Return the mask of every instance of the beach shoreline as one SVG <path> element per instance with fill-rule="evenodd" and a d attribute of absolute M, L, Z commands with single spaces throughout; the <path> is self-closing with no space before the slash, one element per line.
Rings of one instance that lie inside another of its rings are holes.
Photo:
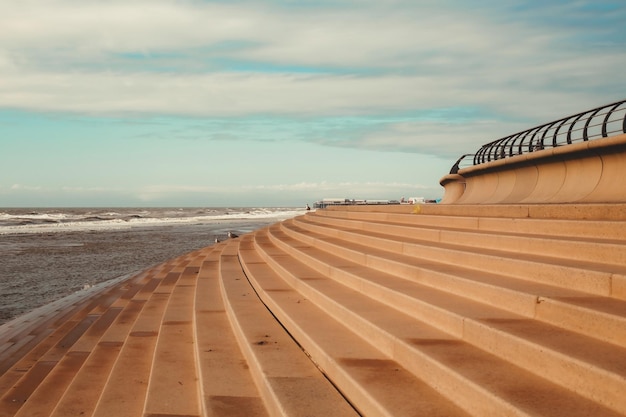
<path fill-rule="evenodd" d="M 131 227 L 118 228 L 114 227 L 96 229 L 77 226 L 75 220 L 72 227 L 52 226 L 55 230 L 43 232 L 9 233 L 0 234 L 0 256 L 4 260 L 0 265 L 0 325 L 40 307 L 87 288 L 125 276 L 133 275 L 168 260 L 214 244 L 216 239 L 222 240 L 227 238 L 228 231 L 244 234 L 293 216 L 298 213 L 280 209 L 267 209 L 266 216 L 232 215 L 227 218 L 206 218 L 187 221 L 192 209 L 179 210 L 179 222 L 173 217 L 161 217 L 169 220 L 161 221 L 156 217 L 133 223 Z M 229 215 L 212 213 L 213 217 Z"/>

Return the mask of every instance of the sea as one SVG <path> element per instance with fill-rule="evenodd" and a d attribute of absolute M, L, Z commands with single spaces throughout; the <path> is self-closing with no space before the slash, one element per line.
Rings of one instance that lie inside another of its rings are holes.
<path fill-rule="evenodd" d="M 306 209 L 285 207 L 223 208 L 0 208 L 0 325 L 12 319 L 46 304 L 112 279 L 123 279 L 168 260 L 227 238 L 229 231 L 240 235 L 304 213 Z"/>

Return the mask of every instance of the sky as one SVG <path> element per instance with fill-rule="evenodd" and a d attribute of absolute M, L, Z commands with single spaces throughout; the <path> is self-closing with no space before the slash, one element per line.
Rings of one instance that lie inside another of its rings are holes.
<path fill-rule="evenodd" d="M 528 0 L 229 0 L 0 0 L 0 207 L 233 206 L 303 206 L 323 198 L 394 199 L 414 197 L 439 198 L 444 194 L 439 182 L 460 155 L 475 152 L 482 144 L 553 120 L 626 98 L 626 1 Z"/>

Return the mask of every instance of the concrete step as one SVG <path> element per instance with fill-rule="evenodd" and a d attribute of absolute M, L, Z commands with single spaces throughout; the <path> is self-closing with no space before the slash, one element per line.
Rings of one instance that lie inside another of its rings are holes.
<path fill-rule="evenodd" d="M 465 267 L 481 271 L 502 274 L 521 279 L 532 280 L 550 285 L 565 287 L 597 295 L 622 297 L 621 286 L 626 280 L 626 266 L 622 265 L 618 266 L 604 263 L 570 259 L 566 260 L 547 256 L 461 245 L 456 244 L 435 242 L 418 239 L 399 238 L 388 235 L 382 235 L 363 231 L 357 232 L 343 231 L 340 237 L 327 237 L 323 235 L 310 233 L 295 225 L 293 221 L 286 221 L 285 226 L 304 235 L 310 235 L 304 238 L 309 240 L 320 239 L 319 245 L 326 245 L 331 251 L 343 251 L 345 256 L 364 257 L 366 252 L 368 257 L 391 257 L 380 253 L 381 251 L 415 258 L 421 261 L 431 261 L 460 264 Z M 332 230 L 327 226 L 325 230 Z"/>
<path fill-rule="evenodd" d="M 365 340 L 332 316 L 317 306 L 279 276 L 261 257 L 254 247 L 252 236 L 241 241 L 239 253 L 240 260 L 246 274 L 259 296 L 281 323 L 304 349 L 312 359 L 336 386 L 361 415 L 382 416 L 412 416 L 417 415 L 440 416 L 459 416 L 468 414 L 450 401 L 377 349 L 369 340 Z M 306 268 L 301 272 L 306 275 Z"/>
<path fill-rule="evenodd" d="M 380 212 L 365 210 L 318 210 L 307 214 L 307 216 L 323 217 L 370 222 L 394 223 L 435 228 L 450 228 L 479 231 L 523 234 L 527 233 L 548 236 L 556 236 L 626 241 L 626 231 L 623 226 L 626 209 L 625 205 L 607 207 L 603 206 L 595 209 L 591 206 L 587 207 L 555 205 L 548 206 L 532 205 L 522 207 L 514 206 L 494 206 L 452 207 L 448 205 L 423 205 L 405 209 L 401 212 L 384 211 Z"/>
<path fill-rule="evenodd" d="M 170 295 L 158 333 L 145 401 L 144 415 L 198 415 L 200 411 L 200 402 L 196 385 L 198 374 L 196 367 L 196 360 L 194 320 L 194 303 L 196 296 L 196 283 L 200 268 L 199 263 L 194 264 L 194 258 L 190 258 L 188 262 L 179 264 L 184 267 L 177 280 L 172 280 L 171 288 L 162 285 L 159 291 L 169 291 Z"/>
<path fill-rule="evenodd" d="M 117 286 L 110 288 L 103 286 L 100 291 L 93 292 L 89 297 L 70 305 L 65 305 L 56 315 L 52 315 L 52 320 L 46 320 L 41 323 L 34 320 L 32 326 L 27 322 L 19 323 L 24 327 L 17 334 L 27 332 L 34 335 L 31 340 L 39 341 L 30 351 L 24 352 L 19 360 L 12 362 L 9 368 L 0 378 L 0 389 L 5 393 L 0 400 L 0 415 L 35 415 L 39 413 L 49 415 L 56 400 L 61 397 L 72 380 L 71 376 L 83 365 L 97 341 L 119 314 L 121 309 L 111 306 L 129 287 Z M 21 346 L 24 350 L 30 346 Z"/>
<path fill-rule="evenodd" d="M 622 344 L 618 345 L 606 342 L 552 325 L 507 312 L 494 306 L 476 302 L 463 297 L 412 282 L 356 264 L 347 264 L 345 260 L 318 252 L 319 257 L 332 269 L 324 274 L 353 289 L 434 326 L 450 334 L 463 339 L 506 360 L 517 364 L 548 379 L 591 398 L 595 398 L 597 386 L 616 388 L 611 395 L 607 389 L 604 394 L 618 399 L 626 389 L 626 351 L 623 337 L 625 333 L 622 327 Z M 270 235 L 292 246 L 297 245 L 286 236 L 280 236 L 278 230 Z M 311 265 L 310 258 L 315 255 L 315 249 L 308 248 L 307 264 Z M 592 324 L 605 326 L 596 319 Z M 339 263 L 340 267 L 333 267 L 333 261 Z"/>
<path fill-rule="evenodd" d="M 55 406 L 74 380 L 75 376 L 84 366 L 87 360 L 97 347 L 99 340 L 107 329 L 120 314 L 122 308 L 110 308 L 98 318 L 94 322 L 63 356 L 45 379 L 41 382 L 16 415 L 19 416 L 52 415 Z"/>
<path fill-rule="evenodd" d="M 75 374 L 63 397 L 59 399 L 53 413 L 43 415 L 55 416 L 84 415 L 88 416 L 92 414 L 100 398 L 102 390 L 106 384 L 126 338 L 130 330 L 142 311 L 145 304 L 145 300 L 137 300 L 129 299 L 114 321 L 91 352 L 84 364 Z"/>
<path fill-rule="evenodd" d="M 0 326 L 0 371 L 0 375 L 12 366 L 11 359 L 13 352 L 18 352 L 17 358 L 23 356 L 23 352 L 29 350 L 43 339 L 53 328 L 73 314 L 91 304 L 90 298 L 109 289 L 117 280 L 110 281 L 72 294 L 43 306 L 14 319 Z M 41 336 L 41 331 L 47 334 Z"/>
<path fill-rule="evenodd" d="M 147 282 L 144 289 L 137 292 L 133 300 L 144 303 L 140 313 L 136 318 L 125 337 L 119 353 L 112 367 L 105 385 L 100 392 L 100 396 L 93 411 L 92 416 L 106 417 L 113 415 L 120 417 L 130 417 L 143 415 L 158 338 L 165 313 L 175 284 L 180 277 L 184 266 L 179 264 L 174 260 L 170 260 L 163 271 Z M 124 337 L 122 332 L 118 337 Z"/>
<path fill-rule="evenodd" d="M 308 215 L 293 219 L 303 228 L 321 226 L 316 230 L 322 233 L 325 228 L 335 236 L 350 236 L 349 232 L 353 231 L 358 239 L 360 232 L 376 235 L 382 238 L 404 243 L 417 242 L 441 243 L 469 247 L 479 247 L 487 249 L 532 255 L 552 257 L 568 260 L 572 260 L 613 265 L 617 269 L 623 269 L 626 264 L 626 252 L 624 248 L 626 240 L 591 238 L 588 234 L 583 237 L 560 236 L 540 234 L 543 230 L 530 229 L 525 233 L 515 233 L 507 229 L 494 231 L 457 228 L 446 226 L 419 226 L 398 222 L 363 221 L 329 217 Z M 578 225 L 584 222 L 576 221 Z"/>
<path fill-rule="evenodd" d="M 590 401 L 580 395 L 597 395 L 582 388 L 576 396 L 568 389 L 546 380 L 544 375 L 538 376 L 518 366 L 424 322 L 413 316 L 381 303 L 362 292 L 347 287 L 310 268 L 283 252 L 271 243 L 269 238 L 257 232 L 255 240 L 264 260 L 301 292 L 302 297 L 326 311 L 362 337 L 374 344 L 385 353 L 432 386 L 444 393 L 447 397 L 475 415 L 504 415 L 511 413 L 549 415 L 553 407 L 567 407 L 566 415 L 585 415 L 598 406 L 593 401 L 602 401 L 606 407 L 619 408 L 625 404 L 614 401 L 615 393 L 609 394 L 601 400 Z M 524 392 L 523 398 L 516 396 L 515 392 Z M 488 376 L 478 370 L 489 369 Z M 489 340 L 494 344 L 494 338 L 492 334 Z M 612 413 L 608 410 L 603 410 L 608 416 Z"/>
<path fill-rule="evenodd" d="M 374 249 L 370 247 L 335 238 L 328 238 L 310 231 L 302 231 L 288 222 L 284 222 L 280 225 L 273 225 L 270 230 L 285 233 L 295 240 L 280 246 L 292 255 L 309 263 L 320 271 L 328 274 L 332 273 L 345 274 L 351 270 L 346 262 L 352 262 L 411 281 L 488 304 L 497 305 L 506 310 L 526 317 L 539 319 L 551 324 L 617 344 L 626 344 L 626 301 L 592 295 L 583 292 L 495 273 L 484 272 L 477 269 L 469 269 L 452 264 L 424 259 L 417 261 L 412 257 L 392 252 Z M 332 260 L 338 265 L 336 271 L 329 271 L 328 266 L 328 258 L 340 256 L 344 261 Z M 305 250 L 298 250 L 301 245 L 314 246 Z M 320 251 L 314 257 L 309 254 L 316 249 Z M 597 322 L 602 322 L 603 326 L 599 328 Z"/>
<path fill-rule="evenodd" d="M 114 366 L 118 363 L 121 351 L 136 323 L 143 313 L 150 295 L 176 264 L 175 260 L 171 260 L 166 264 L 151 268 L 141 281 L 133 280 L 125 282 L 122 287 L 126 288 L 126 292 L 113 304 L 114 308 L 122 310 L 112 323 L 106 327 L 106 331 L 100 338 L 81 369 L 76 372 L 72 382 L 50 416 L 85 415 L 89 416 L 93 414 L 101 398 L 102 393 L 110 379 Z M 81 338 L 73 348 L 78 349 L 84 348 L 85 343 L 91 343 L 88 338 Z"/>
<path fill-rule="evenodd" d="M 551 257 L 531 255 L 488 249 L 467 247 L 456 245 L 422 241 L 414 239 L 409 242 L 403 242 L 391 237 L 362 232 L 355 235 L 350 232 L 342 232 L 350 236 L 336 237 L 326 234 L 321 234 L 302 229 L 292 221 L 286 221 L 283 226 L 288 233 L 297 234 L 309 243 L 315 241 L 317 245 L 352 260 L 365 261 L 372 263 L 376 260 L 380 260 L 384 269 L 392 267 L 388 261 L 399 261 L 405 264 L 431 262 L 437 262 L 447 264 L 461 264 L 466 268 L 487 273 L 493 273 L 523 280 L 532 280 L 536 282 L 609 297 L 623 298 L 624 294 L 621 290 L 626 280 L 626 268 L 594 262 L 588 262 L 560 259 Z M 326 231 L 332 230 L 326 226 Z"/>
<path fill-rule="evenodd" d="M 585 220 L 589 219 L 607 221 L 626 221 L 626 203 L 585 203 L 577 204 L 571 203 L 559 204 L 551 203 L 543 204 L 533 203 L 531 204 L 423 204 L 410 205 L 406 204 L 400 205 L 361 205 L 329 206 L 323 211 L 334 212 L 347 212 L 359 215 L 363 213 L 379 213 L 391 215 L 408 214 L 433 215 L 455 217 L 473 217 L 480 218 L 487 217 L 496 218 L 570 220 Z"/>
<path fill-rule="evenodd" d="M 195 313 L 196 351 L 202 409 L 202 416 L 227 417 L 268 416 L 268 413 L 247 365 L 246 360 L 238 345 L 226 313 L 220 289 L 219 262 L 224 243 L 215 247 L 203 260 L 198 276 L 195 303 Z"/>
<path fill-rule="evenodd" d="M 228 316 L 254 379 L 270 415 L 299 416 L 345 416 L 356 415 L 352 408 L 305 354 L 270 312 L 261 302 L 246 278 L 238 259 L 238 240 L 229 240 L 220 257 L 220 284 Z"/>
<path fill-rule="evenodd" d="M 72 319 L 73 315 L 99 314 L 102 310 L 98 310 L 99 302 L 94 303 L 94 298 L 106 292 L 108 298 L 98 300 L 106 302 L 102 306 L 109 306 L 107 300 L 115 299 L 115 292 L 121 289 L 114 288 L 118 283 L 126 281 L 131 275 L 115 279 L 75 293 L 25 314 L 0 326 L 0 375 L 6 372 L 19 360 L 24 358 L 25 354 L 54 333 L 61 325 Z M 146 273 L 139 273 L 124 285 L 133 285 L 133 282 L 143 280 Z M 126 294 L 129 290 L 124 286 L 121 290 Z M 0 390 L 2 386 L 0 381 Z"/>

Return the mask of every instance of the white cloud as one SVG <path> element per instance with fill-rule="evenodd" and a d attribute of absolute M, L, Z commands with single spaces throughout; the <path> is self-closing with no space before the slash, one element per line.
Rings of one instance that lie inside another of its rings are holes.
<path fill-rule="evenodd" d="M 64 53 L 70 60 L 101 59 L 100 64 L 106 65 L 107 54 L 133 52 L 148 56 L 152 53 L 172 52 L 177 54 L 176 60 L 189 53 L 201 58 L 224 56 L 274 63 L 298 65 L 411 69 L 430 72 L 444 64 L 462 68 L 483 61 L 484 57 L 504 57 L 518 64 L 549 45 L 553 38 L 564 35 L 554 32 L 549 35 L 526 23 L 512 19 L 502 20 L 493 11 L 477 8 L 463 8 L 450 3 L 402 2 L 359 4 L 363 7 L 316 7 L 303 10 L 298 7 L 277 7 L 265 2 L 207 3 L 202 2 L 144 1 L 88 1 L 54 0 L 45 2 L 24 0 L 0 5 L 0 25 L 5 29 L 0 37 L 0 45 L 26 58 L 25 63 L 30 63 L 29 54 Z M 464 58 L 463 62 L 455 62 L 455 58 Z"/>
<path fill-rule="evenodd" d="M 145 73 L 140 74 L 89 73 L 68 74 L 23 73 L 4 76 L 5 85 L 0 86 L 0 106 L 89 113 L 106 113 L 125 112 L 179 114 L 214 116 L 256 114 L 279 114 L 322 115 L 372 113 L 423 107 L 420 98 L 426 99 L 430 105 L 444 105 L 445 99 L 439 99 L 434 87 L 427 78 L 408 76 L 363 77 L 339 76 L 306 76 L 283 74 L 243 74 L 221 73 L 178 76 Z"/>
<path fill-rule="evenodd" d="M 10 190 L 15 191 L 39 191 L 43 189 L 43 187 L 36 185 L 13 184 L 10 188 Z"/>
<path fill-rule="evenodd" d="M 324 115 L 385 114 L 417 109 L 441 108 L 451 106 L 484 106 L 505 115 L 548 121 L 594 104 L 600 105 L 620 97 L 609 97 L 605 94 L 593 95 L 586 87 L 583 91 L 561 92 L 542 86 L 528 90 L 509 85 L 504 81 L 493 80 L 461 86 L 458 81 L 427 77 L 394 75 L 362 77 L 350 76 L 308 76 L 284 74 L 251 74 L 221 73 L 188 75 L 92 73 L 60 74 L 22 72 L 18 74 L 5 74 L 0 89 L 0 106 L 45 111 L 63 111 L 79 113 L 147 113 L 219 117 L 263 114 L 319 116 Z M 597 87 L 601 82 L 590 82 L 590 87 Z M 546 75 L 532 74 L 545 79 Z M 622 93 L 617 89 L 613 95 Z"/>
<path fill-rule="evenodd" d="M 98 114 L 156 114 L 211 117 L 243 117 L 251 115 L 279 115 L 289 117 L 310 117 L 335 115 L 382 115 L 436 108 L 471 107 L 484 111 L 465 125 L 438 124 L 428 120 L 418 120 L 327 142 L 335 145 L 411 149 L 416 139 L 431 152 L 443 152 L 459 144 L 501 135 L 622 98 L 626 93 L 619 75 L 626 64 L 626 56 L 618 40 L 624 38 L 624 28 L 602 24 L 626 15 L 624 6 L 605 13 L 595 12 L 593 21 L 567 20 L 584 17 L 585 2 L 554 4 L 515 3 L 515 7 L 501 2 L 481 2 L 468 8 L 463 2 L 416 2 L 412 1 L 324 2 L 304 7 L 295 1 L 284 8 L 270 2 L 243 1 L 231 2 L 169 1 L 22 0 L 0 2 L 0 107 L 30 110 Z"/>
<path fill-rule="evenodd" d="M 118 188 L 102 187 L 95 187 L 73 186 L 62 186 L 60 189 L 61 191 L 71 193 L 106 193 L 117 192 L 122 191 Z"/>
<path fill-rule="evenodd" d="M 426 121 L 422 122 L 410 122 L 390 124 L 384 129 L 365 133 L 362 137 L 354 140 L 336 143 L 336 146 L 357 147 L 369 149 L 398 150 L 448 157 L 454 157 L 460 154 L 473 152 L 482 144 L 513 132 L 503 132 L 501 125 L 492 121 L 467 121 L 459 123 L 431 122 Z"/>
<path fill-rule="evenodd" d="M 53 193 L 87 194 L 108 193 L 112 193 L 123 192 L 120 188 L 90 186 L 53 186 L 51 185 L 47 186 L 28 184 L 19 184 L 17 183 L 5 188 L 10 192 L 30 192 Z M 0 185 L 0 190 L 4 189 Z"/>

